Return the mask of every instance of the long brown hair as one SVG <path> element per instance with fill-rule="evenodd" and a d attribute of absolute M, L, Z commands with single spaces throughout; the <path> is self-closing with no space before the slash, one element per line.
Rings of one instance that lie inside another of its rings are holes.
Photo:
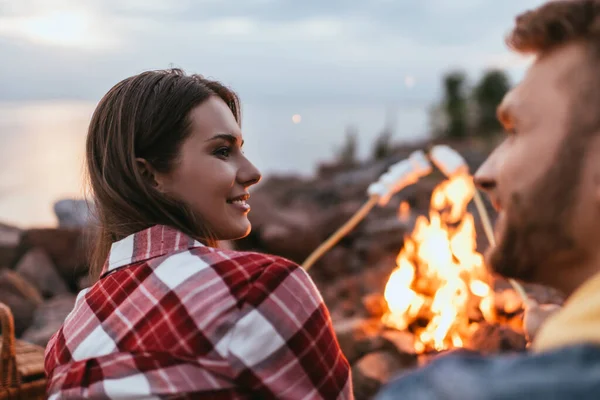
<path fill-rule="evenodd" d="M 143 72 L 119 82 L 101 99 L 91 119 L 86 144 L 86 157 L 89 185 L 98 224 L 91 255 L 90 270 L 92 278 L 97 278 L 107 258 L 111 244 L 132 234 L 157 224 L 169 225 L 213 247 L 216 243 L 210 231 L 191 211 L 186 205 L 160 192 L 140 169 L 136 159 L 143 158 L 158 172 L 169 172 L 177 161 L 182 143 L 190 134 L 189 112 L 212 96 L 218 96 L 228 105 L 239 124 L 240 120 L 239 100 L 236 94 L 218 82 L 206 79 L 199 75 L 188 75 L 178 69 Z"/>

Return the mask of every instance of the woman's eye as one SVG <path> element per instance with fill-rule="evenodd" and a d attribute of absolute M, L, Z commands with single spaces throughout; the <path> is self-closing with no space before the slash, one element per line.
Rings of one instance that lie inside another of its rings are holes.
<path fill-rule="evenodd" d="M 227 147 L 222 147 L 224 148 L 220 148 L 215 151 L 215 155 L 220 156 L 218 157 L 226 158 L 230 156 L 231 152 L 231 148 Z"/>

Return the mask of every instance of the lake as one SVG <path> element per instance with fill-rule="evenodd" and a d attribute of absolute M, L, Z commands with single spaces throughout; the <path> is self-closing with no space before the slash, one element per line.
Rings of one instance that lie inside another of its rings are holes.
<path fill-rule="evenodd" d="M 52 208 L 54 201 L 63 198 L 81 198 L 84 194 L 84 150 L 87 127 L 95 105 L 93 101 L 52 101 L 0 103 L 0 221 L 24 227 L 57 225 Z M 426 136 L 428 128 L 428 104 L 413 104 L 391 108 L 385 105 L 277 104 L 244 104 L 242 122 L 246 154 L 265 174 L 278 173 L 312 174 L 319 162 L 331 160 L 336 150 L 344 141 L 346 128 L 352 124 L 358 131 L 359 157 L 369 157 L 372 143 L 388 120 L 396 125 L 394 141 L 417 140 Z"/>

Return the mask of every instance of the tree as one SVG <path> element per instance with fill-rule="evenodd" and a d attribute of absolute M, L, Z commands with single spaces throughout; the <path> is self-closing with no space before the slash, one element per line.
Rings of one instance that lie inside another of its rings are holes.
<path fill-rule="evenodd" d="M 358 132 L 356 128 L 351 126 L 346 129 L 346 139 L 343 145 L 338 152 L 338 160 L 340 164 L 348 166 L 352 166 L 356 164 L 357 160 L 357 136 Z"/>
<path fill-rule="evenodd" d="M 391 138 L 392 136 L 392 130 L 385 128 L 381 132 L 375 140 L 373 147 L 373 160 L 380 160 L 385 158 L 391 154 L 392 148 Z"/>
<path fill-rule="evenodd" d="M 501 125 L 496 116 L 496 109 L 501 102 L 505 95 L 510 89 L 510 82 L 505 72 L 501 70 L 491 70 L 486 72 L 473 91 L 473 96 L 477 110 L 475 126 L 478 135 L 487 135 L 495 133 L 502 129 Z"/>
<path fill-rule="evenodd" d="M 446 136 L 454 138 L 458 138 L 466 136 L 468 132 L 467 101 L 465 93 L 465 82 L 466 80 L 464 72 L 456 71 L 445 75 L 443 83 L 445 92 L 444 96 L 443 107 L 445 111 L 448 123 L 446 130 Z"/>
<path fill-rule="evenodd" d="M 384 127 L 374 141 L 372 151 L 372 158 L 375 160 L 380 160 L 389 156 L 392 152 L 393 145 L 392 141 L 392 137 L 396 129 L 397 124 L 395 108 L 389 107 L 386 112 Z"/>

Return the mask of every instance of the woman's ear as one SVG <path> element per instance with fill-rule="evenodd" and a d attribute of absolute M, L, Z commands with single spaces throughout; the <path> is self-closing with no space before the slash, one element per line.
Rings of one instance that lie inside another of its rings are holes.
<path fill-rule="evenodd" d="M 161 174 L 157 173 L 156 171 L 148 161 L 142 158 L 136 158 L 136 165 L 140 172 L 143 178 L 152 186 L 162 193 L 166 191 L 164 179 Z"/>

